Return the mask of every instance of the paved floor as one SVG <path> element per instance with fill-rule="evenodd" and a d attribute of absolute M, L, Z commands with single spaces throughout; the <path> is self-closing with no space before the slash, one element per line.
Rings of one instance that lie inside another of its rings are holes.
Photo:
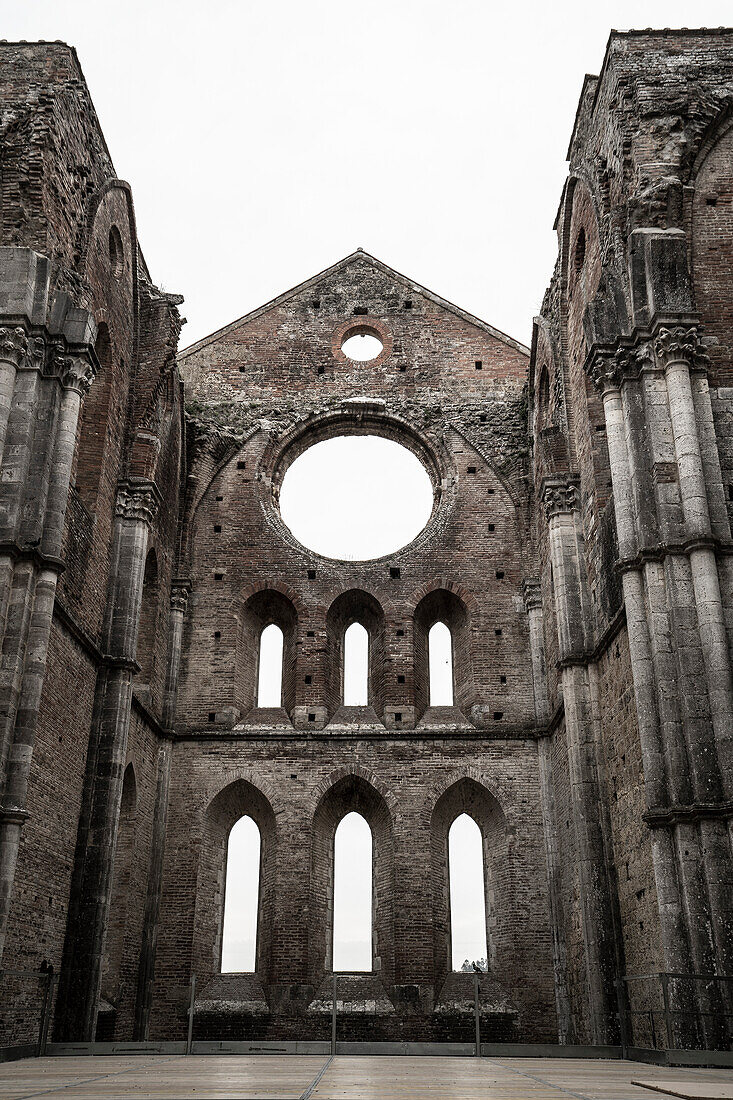
<path fill-rule="evenodd" d="M 668 1069 L 631 1062 L 572 1059 L 556 1059 L 338 1056 L 334 1059 L 297 1055 L 140 1056 L 135 1056 L 63 1057 L 25 1060 L 0 1065 L 0 1100 L 24 1100 L 37 1097 L 68 1100 L 225 1100 L 419 1100 L 579 1100 L 661 1100 L 666 1085 L 677 1096 L 684 1096 L 688 1084 L 690 1097 L 733 1100 L 733 1070 Z"/>

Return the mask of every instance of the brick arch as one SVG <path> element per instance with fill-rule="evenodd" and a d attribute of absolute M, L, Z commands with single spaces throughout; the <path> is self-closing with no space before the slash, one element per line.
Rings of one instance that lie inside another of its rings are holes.
<path fill-rule="evenodd" d="M 733 220 L 730 215 L 730 205 L 733 200 L 733 170 L 730 165 L 733 154 L 733 114 L 731 107 L 720 115 L 712 127 L 697 159 L 691 201 L 690 219 L 691 231 L 691 270 L 695 307 L 700 315 L 707 334 L 715 338 L 707 350 L 710 357 L 710 385 L 733 386 L 733 277 L 729 261 L 730 250 L 720 243 L 726 239 L 729 244 L 733 236 Z"/>
<path fill-rule="evenodd" d="M 470 714 L 471 708 L 477 700 L 473 677 L 473 665 L 471 635 L 471 611 L 476 612 L 476 605 L 459 583 L 447 582 L 423 586 L 418 591 L 418 599 L 413 610 L 414 692 L 416 715 L 419 719 L 430 706 L 429 689 L 429 633 L 435 623 L 442 622 L 450 629 L 452 648 L 453 682 L 454 704 L 466 715 Z"/>
<path fill-rule="evenodd" d="M 232 826 L 244 815 L 250 816 L 258 827 L 261 839 L 256 957 L 256 972 L 263 981 L 268 981 L 272 970 L 272 933 L 278 841 L 276 818 L 272 803 L 259 779 L 255 783 L 250 771 L 248 778 L 241 774 L 220 788 L 210 800 L 201 814 L 198 841 L 198 861 L 193 936 L 193 970 L 204 978 L 212 977 L 220 971 L 226 875 L 227 845 Z"/>
<path fill-rule="evenodd" d="M 357 622 L 366 628 L 369 638 L 368 703 L 379 716 L 384 712 L 384 675 L 386 618 L 382 605 L 375 595 L 362 589 L 351 589 L 340 593 L 333 601 L 326 612 L 326 704 L 330 718 L 343 702 L 344 650 L 344 636 L 349 626 Z"/>
<path fill-rule="evenodd" d="M 450 827 L 458 816 L 465 812 L 476 822 L 482 834 L 487 945 L 489 968 L 500 981 L 511 974 L 514 937 L 513 931 L 518 899 L 511 857 L 512 834 L 500 802 L 481 776 L 475 773 L 470 775 L 466 772 L 460 777 L 449 780 L 434 804 L 430 822 L 434 968 L 436 989 L 440 988 L 451 969 L 451 922 L 448 855 L 448 840 Z"/>
<path fill-rule="evenodd" d="M 372 935 L 373 969 L 387 986 L 394 978 L 394 799 L 389 800 L 374 782 L 371 773 L 356 764 L 337 770 L 317 788 L 318 799 L 312 818 L 312 847 L 310 885 L 308 962 L 310 982 L 317 987 L 332 966 L 334 841 L 337 826 L 347 813 L 356 811 L 364 817 L 372 831 Z"/>
<path fill-rule="evenodd" d="M 286 585 L 257 583 L 251 586 L 252 591 L 240 601 L 237 632 L 235 684 L 235 704 L 244 715 L 248 714 L 257 707 L 257 688 L 260 654 L 260 641 L 263 630 L 271 624 L 278 626 L 283 635 L 282 705 L 289 714 L 295 707 L 298 624 L 298 601 L 291 599 Z"/>

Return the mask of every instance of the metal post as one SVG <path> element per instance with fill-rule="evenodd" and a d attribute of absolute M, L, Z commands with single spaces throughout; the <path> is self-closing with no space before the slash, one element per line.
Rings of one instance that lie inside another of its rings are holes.
<path fill-rule="evenodd" d="M 621 1051 L 622 1060 L 628 1059 L 628 1042 L 627 1023 L 625 999 L 625 990 L 624 983 L 622 978 L 617 978 L 614 983 L 616 988 Z"/>
<path fill-rule="evenodd" d="M 186 1049 L 186 1055 L 190 1055 L 192 1051 L 194 1015 L 196 980 L 195 972 L 191 975 L 190 990 L 190 998 L 188 1014 L 188 1029 Z"/>
<path fill-rule="evenodd" d="M 332 978 L 332 1011 L 331 1034 L 331 1055 L 335 1057 L 336 1051 L 336 1036 L 337 1014 L 336 995 L 337 997 L 337 983 L 336 972 L 334 972 Z"/>
<path fill-rule="evenodd" d="M 674 1040 L 672 1026 L 672 1018 L 670 1009 L 669 992 L 669 973 L 662 973 L 660 976 L 662 988 L 664 1011 L 666 1038 L 666 1047 L 668 1051 L 674 1047 Z"/>
<path fill-rule="evenodd" d="M 479 1001 L 479 976 L 478 972 L 474 972 L 474 1005 L 475 1027 L 475 1056 L 480 1058 L 481 1054 L 480 1022 Z"/>
<path fill-rule="evenodd" d="M 51 969 L 46 975 L 46 982 L 44 991 L 38 1042 L 38 1056 L 44 1056 L 46 1052 L 49 1026 L 53 1001 L 53 993 L 54 985 L 57 980 L 57 976 Z"/>

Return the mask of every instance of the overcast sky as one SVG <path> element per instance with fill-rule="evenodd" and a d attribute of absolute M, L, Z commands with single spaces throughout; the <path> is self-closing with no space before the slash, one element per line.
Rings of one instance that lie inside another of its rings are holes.
<path fill-rule="evenodd" d="M 557 252 L 552 228 L 566 171 L 565 156 L 585 72 L 599 73 L 610 28 L 721 25 L 732 22 L 731 0 L 530 3 L 478 0 L 256 0 L 124 0 L 0 0 L 3 35 L 9 39 L 61 39 L 76 47 L 118 175 L 132 185 L 141 244 L 154 281 L 185 296 L 183 346 L 230 322 L 360 247 L 527 344 Z M 229 966 L 252 956 L 257 854 L 251 822 L 235 841 L 243 860 L 226 919 L 234 937 Z M 464 875 L 465 891 L 455 957 L 484 953 L 482 889 L 472 858 L 472 830 L 461 823 L 463 862 L 452 852 L 451 873 Z M 370 954 L 361 922 L 364 906 L 356 898 L 343 925 L 359 940 L 340 960 L 345 967 Z M 342 504 L 352 474 L 342 470 L 347 486 L 320 500 L 344 531 Z M 354 867 L 368 863 L 368 840 L 358 821 L 351 831 Z M 383 485 L 393 467 L 391 459 L 371 477 Z M 312 503 L 302 507 L 302 520 L 316 518 Z M 386 527 L 384 533 L 401 545 L 403 534 Z M 345 880 L 342 895 L 356 897 Z"/>
<path fill-rule="evenodd" d="M 599 72 L 610 28 L 726 24 L 733 18 L 730 0 L 529 3 L 481 0 L 308 0 L 129 0 L 115 4 L 98 0 L 0 0 L 3 35 L 9 39 L 62 39 L 76 46 L 118 174 L 133 187 L 140 238 L 154 280 L 185 296 L 183 344 L 190 343 L 321 270 L 359 246 L 527 344 L 557 249 L 552 227 L 566 170 L 565 155 L 584 74 Z"/>

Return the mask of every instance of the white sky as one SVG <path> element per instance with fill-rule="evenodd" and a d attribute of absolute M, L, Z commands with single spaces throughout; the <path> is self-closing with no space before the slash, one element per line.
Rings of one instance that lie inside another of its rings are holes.
<path fill-rule="evenodd" d="M 584 73 L 599 71 L 610 28 L 730 24 L 731 0 L 628 0 L 598 4 L 574 1 L 510 3 L 487 0 L 375 0 L 366 5 L 349 0 L 129 0 L 119 5 L 91 0 L 0 0 L 3 37 L 62 39 L 76 46 L 118 173 L 132 184 L 142 245 L 154 280 L 186 297 L 183 343 L 190 343 L 328 266 L 359 246 L 526 343 L 554 262 L 556 245 L 552 227 L 567 166 L 564 160 Z"/>
<path fill-rule="evenodd" d="M 725 25 L 733 21 L 730 0 L 628 0 L 596 4 L 574 0 L 509 4 L 492 0 L 376 0 L 368 4 L 336 0 L 127 0 L 119 5 L 92 0 L 0 0 L 3 36 L 8 39 L 61 39 L 76 46 L 118 174 L 132 184 L 140 240 L 154 280 L 165 289 L 185 294 L 183 347 L 329 266 L 360 245 L 407 275 L 527 344 L 555 260 L 556 242 L 552 228 L 566 171 L 565 156 L 585 72 L 599 73 L 610 28 Z M 239 884 L 226 907 L 228 922 L 238 905 L 237 959 L 253 955 L 252 882 L 258 857 L 251 843 Z M 361 522 L 361 536 L 375 539 L 363 556 L 387 553 L 408 541 L 393 519 Z M 338 964 L 349 969 L 365 952 L 359 898 L 347 913 L 356 947 Z M 469 896 L 475 923 L 462 928 L 456 963 L 472 956 L 483 899 Z M 317 502 L 303 513 L 332 539 L 345 528 L 343 495 L 329 527 Z M 459 850 L 471 875 L 471 829 L 452 850 L 452 873 L 459 869 Z M 350 493 L 363 520 L 372 506 L 364 483 Z M 387 466 L 374 461 L 368 477 L 383 489 Z M 328 459 L 311 472 L 340 471 Z"/>

